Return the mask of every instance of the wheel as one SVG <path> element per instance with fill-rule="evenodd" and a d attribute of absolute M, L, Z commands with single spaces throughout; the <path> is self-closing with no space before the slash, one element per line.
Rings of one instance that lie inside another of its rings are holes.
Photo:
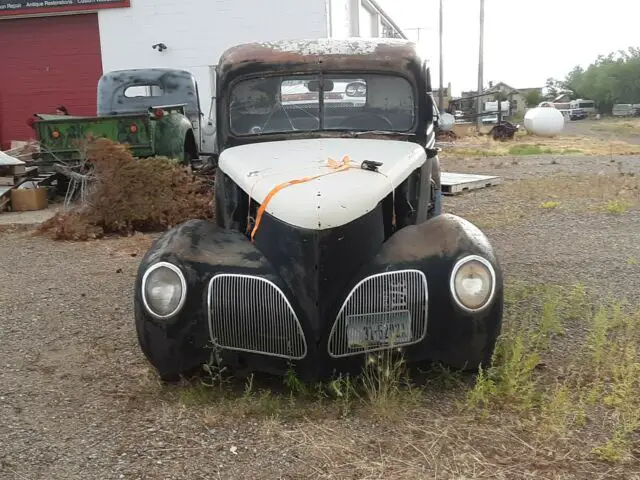
<path fill-rule="evenodd" d="M 198 152 L 198 148 L 196 144 L 195 139 L 192 132 L 190 130 L 187 134 L 183 145 L 182 162 L 184 166 L 193 166 L 193 161 L 199 158 Z"/>

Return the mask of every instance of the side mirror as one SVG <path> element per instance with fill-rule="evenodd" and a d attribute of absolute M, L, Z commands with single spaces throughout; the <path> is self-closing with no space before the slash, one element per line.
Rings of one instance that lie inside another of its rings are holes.
<path fill-rule="evenodd" d="M 443 131 L 450 131 L 455 123 L 455 117 L 447 112 L 443 112 L 441 116 L 439 118 L 439 128 Z"/>

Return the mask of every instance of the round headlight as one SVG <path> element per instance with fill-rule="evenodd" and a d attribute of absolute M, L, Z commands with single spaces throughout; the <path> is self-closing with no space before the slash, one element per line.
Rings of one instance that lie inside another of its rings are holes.
<path fill-rule="evenodd" d="M 489 261 L 482 257 L 475 255 L 470 255 L 458 261 L 453 268 L 450 285 L 452 295 L 459 307 L 468 312 L 477 312 L 489 305 L 494 295 L 496 278 L 495 271 Z"/>
<path fill-rule="evenodd" d="M 186 281 L 184 276 L 180 269 L 173 264 L 166 262 L 158 262 L 149 268 L 145 273 L 142 280 L 142 297 L 144 305 L 148 312 L 155 317 L 161 319 L 166 319 L 176 314 L 182 307 L 186 298 Z"/>

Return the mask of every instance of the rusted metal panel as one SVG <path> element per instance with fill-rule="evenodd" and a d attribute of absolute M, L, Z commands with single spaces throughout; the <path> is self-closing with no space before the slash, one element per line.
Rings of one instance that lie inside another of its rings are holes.
<path fill-rule="evenodd" d="M 223 53 L 218 63 L 218 70 L 222 84 L 234 77 L 237 71 L 244 70 L 247 65 L 252 66 L 257 71 L 262 71 L 267 67 L 275 72 L 280 71 L 290 71 L 292 66 L 301 71 L 324 69 L 328 70 L 391 71 L 415 75 L 414 67 L 421 68 L 422 62 L 417 52 L 415 43 L 406 40 L 392 39 L 314 39 L 312 40 L 284 41 L 242 44 L 230 48 Z"/>
<path fill-rule="evenodd" d="M 42 146 L 41 165 L 50 165 L 60 160 L 78 160 L 82 154 L 78 143 L 90 138 L 108 138 L 119 143 L 128 144 L 134 156 L 143 157 L 158 155 L 184 160 L 185 140 L 192 124 L 182 113 L 182 108 L 176 111 L 168 112 L 161 118 L 151 118 L 149 113 L 95 117 L 78 117 L 56 116 L 47 120 L 42 120 L 35 123 L 37 136 Z"/>
<path fill-rule="evenodd" d="M 431 103 L 427 93 L 428 86 L 424 62 L 418 53 L 415 43 L 402 39 L 377 38 L 373 39 L 322 39 L 241 44 L 227 49 L 220 57 L 217 67 L 217 98 L 218 144 L 221 151 L 226 148 L 246 143 L 263 141 L 262 136 L 242 139 L 233 136 L 229 130 L 229 93 L 235 80 L 254 76 L 271 75 L 290 75 L 318 73 L 325 72 L 358 74 L 375 73 L 401 76 L 410 82 L 415 90 L 415 97 L 420 112 L 416 126 L 416 136 L 411 140 L 425 144 L 428 125 L 432 122 Z M 270 135 L 269 139 L 334 137 L 342 134 L 334 132 L 314 131 Z M 377 134 L 373 138 L 382 138 Z"/>

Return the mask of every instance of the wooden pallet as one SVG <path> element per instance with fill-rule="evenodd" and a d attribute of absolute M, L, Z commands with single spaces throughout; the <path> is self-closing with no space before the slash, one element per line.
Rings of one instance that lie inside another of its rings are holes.
<path fill-rule="evenodd" d="M 472 174 L 445 172 L 441 172 L 441 187 L 443 195 L 457 195 L 468 191 L 480 189 L 498 185 L 501 181 L 500 177 Z"/>

